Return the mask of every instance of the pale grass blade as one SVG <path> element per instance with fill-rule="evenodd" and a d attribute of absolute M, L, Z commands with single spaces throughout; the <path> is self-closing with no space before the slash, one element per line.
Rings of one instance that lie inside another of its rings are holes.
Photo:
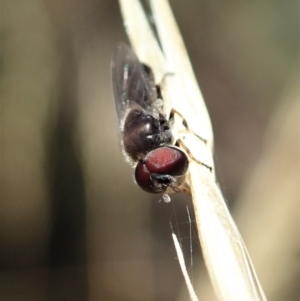
<path fill-rule="evenodd" d="M 166 112 L 172 108 L 179 110 L 185 117 L 191 129 L 207 141 L 206 145 L 192 134 L 183 132 L 182 120 L 176 118 L 174 125 L 178 135 L 184 142 L 194 156 L 201 161 L 214 168 L 213 159 L 213 134 L 209 116 L 200 90 L 198 86 L 181 36 L 167 0 L 152 0 L 151 4 L 164 54 L 161 51 L 149 24 L 140 2 L 136 0 L 119 0 L 127 33 L 134 49 L 141 61 L 151 66 L 157 79 L 161 79 L 169 71 L 173 72 L 172 76 L 166 76 L 163 82 L 165 108 Z M 189 183 L 191 187 L 198 231 L 207 267 L 215 290 L 220 300 L 229 301 L 259 301 L 266 300 L 248 254 L 238 230 L 230 215 L 224 199 L 215 181 L 214 174 L 204 167 L 191 160 L 190 169 L 190 179 Z"/>

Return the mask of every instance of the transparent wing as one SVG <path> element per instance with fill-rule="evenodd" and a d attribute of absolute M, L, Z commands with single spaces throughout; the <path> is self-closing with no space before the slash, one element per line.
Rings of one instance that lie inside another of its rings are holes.
<path fill-rule="evenodd" d="M 119 120 L 121 122 L 127 110 L 131 107 L 141 106 L 141 107 L 150 113 L 155 109 L 153 105 L 157 97 L 156 89 L 153 78 L 146 71 L 143 65 L 139 61 L 132 49 L 124 44 L 120 44 L 116 49 L 113 56 L 112 65 L 112 82 L 114 95 L 115 105 Z"/>

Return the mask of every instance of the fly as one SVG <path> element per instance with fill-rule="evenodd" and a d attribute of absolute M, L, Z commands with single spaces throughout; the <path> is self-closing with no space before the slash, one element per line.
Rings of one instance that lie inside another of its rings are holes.
<path fill-rule="evenodd" d="M 137 184 L 145 191 L 152 193 L 162 193 L 165 201 L 169 201 L 168 194 L 188 190 L 182 186 L 184 182 L 189 163 L 187 155 L 179 148 L 173 145 L 174 139 L 171 131 L 170 122 L 173 118 L 176 111 L 172 110 L 168 119 L 163 112 L 163 102 L 159 86 L 155 85 L 154 77 L 151 69 L 139 61 L 132 49 L 122 43 L 116 49 L 113 56 L 112 67 L 112 77 L 115 106 L 119 121 L 122 140 L 121 142 L 124 154 L 127 159 L 135 168 L 135 179 Z"/>

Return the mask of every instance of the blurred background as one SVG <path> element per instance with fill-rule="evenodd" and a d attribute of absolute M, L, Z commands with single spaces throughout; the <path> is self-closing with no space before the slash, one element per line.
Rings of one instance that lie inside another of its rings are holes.
<path fill-rule="evenodd" d="M 159 197 L 143 193 L 132 181 L 132 168 L 125 163 L 119 148 L 118 127 L 111 90 L 110 65 L 112 52 L 119 42 L 127 41 L 117 0 L 72 0 L 34 0 L 20 1 L 4 0 L 1 9 L 1 187 L 0 214 L 0 301 L 89 300 L 158 301 L 189 300 L 171 238 L 170 220 L 175 226 L 188 221 L 185 204 L 189 204 L 188 197 L 181 194 L 173 197 L 171 205 L 159 201 Z M 268 298 L 277 301 L 299 301 L 299 102 L 300 98 L 299 61 L 299 4 L 297 0 L 283 1 L 221 1 L 169 0 L 182 34 L 211 117 L 215 135 L 215 155 L 218 180 L 239 227 Z M 202 262 L 200 249 L 195 247 L 193 251 L 194 266 L 192 270 L 195 288 L 201 300 L 215 300 Z M 188 228 L 180 230 L 183 239 Z"/>

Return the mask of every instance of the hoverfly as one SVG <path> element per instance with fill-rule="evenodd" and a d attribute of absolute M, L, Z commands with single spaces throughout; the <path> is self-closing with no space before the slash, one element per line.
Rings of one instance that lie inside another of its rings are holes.
<path fill-rule="evenodd" d="M 121 43 L 116 49 L 113 56 L 112 65 L 112 77 L 115 106 L 119 122 L 121 134 L 121 143 L 124 155 L 129 163 L 135 167 L 135 181 L 143 190 L 152 193 L 163 193 L 165 202 L 170 200 L 168 194 L 175 192 L 186 191 L 190 191 L 183 184 L 185 179 L 185 175 L 188 169 L 189 161 L 186 153 L 179 148 L 173 145 L 174 139 L 171 129 L 171 125 L 175 112 L 182 117 L 179 112 L 172 110 L 168 119 L 163 112 L 163 101 L 159 85 L 155 85 L 154 77 L 151 68 L 141 63 L 131 48 Z M 183 123 L 187 126 L 185 120 Z"/>

